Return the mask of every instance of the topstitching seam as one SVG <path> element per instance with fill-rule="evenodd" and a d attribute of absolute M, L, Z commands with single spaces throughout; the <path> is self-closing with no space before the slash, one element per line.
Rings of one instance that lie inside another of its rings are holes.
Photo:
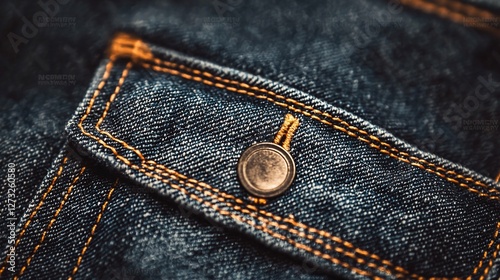
<path fill-rule="evenodd" d="M 18 275 L 14 276 L 13 280 L 18 280 L 22 276 L 29 265 L 30 265 L 33 258 L 45 240 L 49 231 L 57 220 L 58 217 L 64 206 L 68 200 L 71 193 L 74 187 L 77 183 L 80 178 L 83 174 L 86 168 L 84 165 L 80 170 L 78 174 L 74 177 L 60 202 L 59 206 L 54 213 L 51 219 L 42 233 L 40 239 L 26 260 L 25 264 L 23 265 L 18 274 Z"/>
<path fill-rule="evenodd" d="M 24 235 L 29 225 L 44 203 L 46 198 L 53 188 L 56 182 L 61 175 L 63 171 L 65 165 L 68 159 L 68 156 L 65 156 L 61 162 L 54 176 L 51 181 L 51 182 L 46 190 L 42 195 L 37 205 L 33 210 L 23 226 L 13 246 L 14 250 L 16 249 Z M 5 259 L 1 269 L 0 270 L 0 277 L 5 269 L 8 258 L 8 255 Z"/>
<path fill-rule="evenodd" d="M 443 18 L 468 26 L 466 21 L 465 21 L 468 16 L 473 17 L 479 17 L 483 19 L 495 19 L 495 15 L 486 10 L 483 10 L 467 4 L 442 0 L 438 1 L 438 3 L 426 0 L 401 0 L 402 4 L 415 8 L 427 13 L 435 14 Z M 500 30 L 492 26 L 486 25 L 475 25 L 472 27 L 483 30 L 495 36 L 500 36 Z"/>
<path fill-rule="evenodd" d="M 488 10 L 479 8 L 475 6 L 460 2 L 461 1 L 439 0 L 424 0 L 424 1 L 435 4 L 437 6 L 441 5 L 442 8 L 450 11 L 454 10 L 460 13 L 465 16 L 475 16 L 485 18 L 493 18 L 496 16 Z M 416 0 L 409 0 L 414 1 Z"/>
<path fill-rule="evenodd" d="M 90 136 L 94 136 L 90 138 L 92 138 L 96 140 L 102 145 L 103 145 L 109 149 L 111 149 L 117 158 L 121 160 L 125 163 L 127 164 L 134 169 L 138 170 L 147 175 L 166 182 L 167 183 L 172 186 L 172 184 L 171 182 L 167 180 L 163 180 L 163 178 L 156 175 L 152 174 L 151 173 L 147 174 L 146 173 L 144 169 L 132 164 L 126 159 L 120 156 L 113 147 L 108 146 L 106 143 L 97 137 L 96 138 L 98 139 L 93 138 L 96 136 L 93 135 L 87 135 L 87 133 L 83 128 L 81 125 L 82 121 L 81 123 L 80 121 L 79 126 L 83 133 L 90 137 Z M 410 275 L 413 277 L 421 278 L 419 279 L 424 279 L 424 278 L 415 274 Z M 129 146 L 125 142 L 121 142 L 123 143 L 119 143 L 126 147 L 131 147 Z M 230 204 L 227 206 L 232 206 L 235 210 L 239 210 L 235 208 L 239 206 L 233 206 Z M 174 177 L 173 177 L 170 175 L 169 175 L 172 179 L 177 180 L 179 179 Z M 123 83 L 124 78 L 119 80 Z M 163 173 L 158 172 L 156 168 L 155 171 L 156 172 L 161 174 Z M 145 166 L 151 170 L 152 167 Z M 247 205 L 248 208 L 250 208 L 250 205 Z M 114 95 L 117 91 L 115 89 Z M 289 230 L 292 234 L 294 234 L 293 232 Z M 196 180 L 192 179 L 190 180 L 194 180 L 196 183 Z M 282 229 L 284 229 L 281 227 L 277 227 Z M 386 272 L 384 268 L 383 272 Z M 122 77 L 124 77 L 124 76 L 122 73 Z M 186 184 L 184 184 L 188 186 L 190 185 Z M 153 162 L 151 161 L 146 161 L 149 162 Z M 184 183 L 186 182 L 182 182 L 180 183 Z M 223 200 L 225 199 L 221 197 Z M 127 146 L 124 145 L 125 143 Z M 201 186 L 200 184 L 197 185 Z M 198 190 L 202 191 L 201 189 Z M 208 193 L 212 194 L 209 192 L 208 192 Z M 219 201 L 221 200 L 219 199 L 218 199 Z M 384 263 L 384 264 L 388 265 L 385 263 Z M 371 266 L 369 265 L 368 265 L 369 267 Z M 103 114 L 104 116 L 104 111 Z M 359 258 L 358 261 L 359 263 Z"/>
<path fill-rule="evenodd" d="M 473 275 L 474 277 L 479 271 L 482 268 L 483 264 L 487 259 L 488 252 L 489 252 L 493 245 L 495 240 L 497 240 L 498 235 L 500 230 L 500 222 L 498 222 L 495 231 L 494 235 L 492 239 L 488 244 L 488 245 L 486 249 L 483 253 L 483 255 L 479 263 L 478 264 L 474 269 L 472 273 L 468 278 L 467 276 L 467 280 L 471 280 Z M 492 258 L 490 258 L 490 263 L 486 268 L 483 274 L 481 275 L 480 279 L 482 280 L 487 274 L 489 270 L 492 266 L 492 260 L 496 258 L 496 255 L 500 249 L 500 243 L 498 243 L 496 248 L 493 254 Z"/>
<path fill-rule="evenodd" d="M 36 214 L 43 204 L 47 196 L 51 191 L 59 177 L 61 176 L 64 166 L 68 160 L 68 156 L 65 156 L 58 168 L 58 169 L 51 182 L 49 186 L 42 196 L 38 204 L 30 215 L 19 234 L 19 235 L 13 247 L 16 248 L 20 242 L 27 228 Z M 111 55 L 110 62 L 106 65 L 104 73 L 98 86 L 94 92 L 100 92 L 104 86 L 106 82 L 109 77 L 110 71 L 113 66 L 113 63 L 116 57 L 113 55 Z M 9 256 L 7 256 L 1 269 L 0 270 L 0 277 L 5 269 L 6 262 Z M 91 100 L 92 106 L 94 101 L 95 100 Z"/>
<path fill-rule="evenodd" d="M 119 180 L 117 178 L 108 192 L 105 200 L 101 206 L 101 210 L 97 216 L 86 241 L 78 257 L 75 265 L 71 271 L 71 273 L 69 277 L 68 276 L 68 280 L 72 280 L 76 274 L 80 266 L 84 256 L 95 234 L 97 228 L 107 207 L 107 206 L 111 199 L 111 197 L 117 185 Z"/>

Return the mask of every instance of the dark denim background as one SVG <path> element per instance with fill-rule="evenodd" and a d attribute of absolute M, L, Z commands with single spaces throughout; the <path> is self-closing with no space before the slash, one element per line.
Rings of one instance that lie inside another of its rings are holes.
<path fill-rule="evenodd" d="M 390 23 L 377 21 L 390 11 L 386 1 L 288 2 L 284 5 L 267 1 L 262 3 L 230 3 L 231 10 L 222 12 L 210 1 L 141 3 L 100 1 L 80 3 L 70 2 L 61 6 L 56 16 L 74 18 L 76 27 L 43 27 L 15 53 L 6 37 L 9 32 L 21 34 L 23 16 L 31 20 L 34 13 L 42 9 L 37 4 L 4 1 L 2 5 L 2 38 L 0 63 L 1 109 L 1 166 L 14 161 L 18 170 L 18 218 L 22 215 L 66 138 L 63 129 L 85 92 L 112 34 L 120 30 L 127 30 L 161 46 L 264 77 L 298 89 L 363 118 L 423 150 L 431 152 L 492 178 L 498 173 L 499 143 L 498 131 L 467 131 L 462 126 L 461 120 L 499 120 L 499 89 L 494 85 L 488 96 L 473 109 L 467 108 L 467 101 L 481 83 L 479 77 L 500 82 L 498 41 L 485 34 L 406 8 L 390 18 Z M 75 85 L 59 86 L 41 86 L 39 74 L 74 74 Z M 230 23 L 213 23 L 213 18 L 217 18 Z M 491 1 L 484 6 L 496 10 Z M 6 168 L 2 168 L 0 175 L 5 178 Z M 7 238 L 2 227 L 2 239 Z M 6 207 L 2 199 L 2 212 Z"/>

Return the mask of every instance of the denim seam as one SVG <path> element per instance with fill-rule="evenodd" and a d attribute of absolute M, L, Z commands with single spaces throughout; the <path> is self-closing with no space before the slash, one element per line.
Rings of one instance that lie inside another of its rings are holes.
<path fill-rule="evenodd" d="M 89 235 L 78 257 L 75 265 L 71 271 L 71 273 L 69 277 L 68 276 L 68 280 L 72 280 L 76 274 L 79 268 L 83 258 L 95 234 L 97 228 L 100 222 L 109 202 L 114 191 L 117 185 L 119 180 L 117 178 L 108 193 L 105 200 L 101 206 L 101 209 L 99 213 L 96 218 L 96 220 L 91 228 L 90 234 Z"/>
<path fill-rule="evenodd" d="M 440 8 L 449 12 L 455 12 L 459 13 L 463 16 L 475 16 L 479 17 L 488 18 L 494 17 L 494 14 L 487 10 L 479 8 L 470 4 L 462 3 L 458 0 L 436 0 L 432 1 L 426 0 L 403 0 L 404 2 L 409 1 L 416 2 L 420 2 L 422 1 L 430 3 Z"/>
<path fill-rule="evenodd" d="M 74 177 L 70 184 L 57 209 L 54 213 L 53 216 L 46 227 L 42 233 L 41 237 L 37 244 L 29 256 L 26 260 L 26 262 L 20 270 L 18 274 L 12 279 L 16 280 L 20 278 L 24 273 L 27 268 L 31 263 L 32 260 L 36 253 L 44 242 L 48 232 L 56 221 L 65 204 L 66 204 L 73 189 L 84 172 L 86 168 L 84 165 L 80 170 L 78 174 Z"/>
<path fill-rule="evenodd" d="M 464 24 L 464 18 L 469 17 L 479 17 L 483 19 L 495 19 L 496 17 L 494 14 L 487 10 L 483 9 L 457 1 L 440 0 L 439 3 L 426 0 L 402 0 L 401 3 L 403 4 L 430 14 L 434 14 L 443 18 L 459 23 Z M 500 36 L 500 30 L 491 26 L 472 26 L 496 36 Z"/>
<path fill-rule="evenodd" d="M 216 199 L 221 202 L 225 202 L 227 206 L 232 207 L 234 210 L 251 215 L 251 216 L 260 220 L 262 219 L 272 224 L 277 224 L 279 229 L 287 229 L 291 233 L 300 237 L 304 237 L 310 240 L 312 240 L 321 245 L 322 245 L 323 240 L 318 239 L 313 240 L 314 238 L 309 235 L 301 234 L 297 234 L 292 231 L 292 229 L 287 228 L 286 225 L 273 222 L 263 217 L 256 217 L 255 215 L 261 214 L 263 216 L 271 216 L 278 221 L 282 220 L 286 222 L 286 220 L 281 217 L 266 212 L 262 210 L 260 211 L 256 208 L 252 206 L 254 209 L 250 208 L 252 205 L 246 205 L 246 207 L 255 211 L 255 213 L 252 213 L 245 209 L 243 209 L 239 206 L 235 206 L 230 203 L 225 201 L 224 197 L 229 198 L 238 203 L 244 205 L 244 203 L 241 199 L 235 198 L 231 195 L 226 194 L 208 185 L 189 178 L 172 170 L 170 170 L 163 166 L 160 166 L 167 171 L 168 175 L 171 179 L 178 181 L 185 186 L 189 187 L 193 187 L 202 193 L 208 192 L 213 199 L 212 193 L 200 188 L 208 188 L 213 190 L 222 196 L 215 195 Z M 86 131 L 83 127 L 83 121 L 88 115 L 92 109 L 91 105 L 99 93 L 100 92 L 95 92 L 87 108 L 86 113 L 82 116 L 78 125 L 83 134 L 95 140 L 104 147 L 111 150 L 117 159 L 118 159 L 133 169 L 138 171 L 148 176 L 156 179 L 166 183 L 175 189 L 180 191 L 194 199 L 198 201 L 200 200 L 200 198 L 193 194 L 188 193 L 185 189 L 174 184 L 169 180 L 165 179 L 159 175 L 147 172 L 147 170 L 136 165 L 132 163 L 127 159 L 122 156 L 117 152 L 115 148 L 109 145 L 101 139 L 94 135 Z M 141 159 L 142 162 L 141 165 L 161 175 L 165 176 L 165 172 L 157 171 L 162 169 L 152 167 L 144 163 L 145 162 L 159 166 L 156 162 L 150 160 L 146 160 L 143 156 Z M 111 138 L 121 144 L 128 149 L 132 148 L 136 154 L 140 154 L 142 157 L 142 153 L 122 140 L 117 139 L 107 132 L 103 135 L 111 136 Z M 345 256 L 355 260 L 359 263 L 366 264 L 366 261 L 355 257 L 354 254 L 348 255 L 349 252 L 346 252 L 339 248 L 335 248 L 334 250 L 345 255 Z M 211 207 L 216 210 L 223 215 L 225 214 L 218 207 L 205 200 L 201 199 L 202 200 L 204 204 L 210 204 L 210 208 Z M 334 263 L 340 262 L 340 266 L 341 265 L 345 267 L 345 265 L 350 266 L 349 264 L 341 262 L 341 261 L 330 256 L 330 261 Z M 326 232 L 312 228 L 313 230 L 306 225 L 302 224 L 304 226 L 311 232 L 325 233 Z M 368 253 L 367 257 L 373 260 L 379 259 L 381 258 L 373 254 Z M 122 73 L 122 79 L 119 80 L 123 82 L 125 77 L 128 72 L 128 66 Z M 314 255 L 327 259 L 322 253 L 313 252 Z M 424 277 L 414 274 L 409 275 L 415 278 L 421 279 L 425 279 Z M 355 248 L 355 252 L 367 252 L 353 246 L 349 248 L 354 248 Z M 403 268 L 396 266 L 397 270 L 402 272 L 407 273 Z M 374 266 L 385 273 L 387 273 L 385 268 L 381 267 Z M 389 266 L 390 261 L 384 260 L 381 262 L 385 265 Z M 352 245 L 348 242 L 342 240 L 344 243 L 339 243 L 347 247 L 346 243 Z M 373 268 L 373 264 L 368 262 L 367 266 Z M 114 99 L 116 97 L 117 91 L 115 89 L 114 93 L 115 97 L 109 97 Z M 175 175 L 188 180 L 185 181 L 181 180 L 177 177 Z M 300 249 L 305 249 L 299 246 L 291 244 Z M 200 187 L 195 187 L 191 183 L 197 184 Z M 226 214 L 226 216 L 230 216 L 234 219 L 233 215 Z M 496 250 L 493 254 L 493 256 L 496 256 L 497 252 Z M 250 225 L 255 227 L 255 225 L 248 223 Z M 104 115 L 104 111 L 101 117 L 101 119 Z M 497 246 L 497 249 L 500 249 L 500 246 Z M 331 236 L 328 232 L 326 235 Z M 328 247 L 324 246 L 324 248 L 329 249 Z M 191 182 L 186 184 L 186 181 Z M 374 255 L 378 258 L 373 258 Z M 478 269 L 481 269 L 478 264 Z M 430 277 L 432 278 L 427 279 L 434 279 L 434 277 Z M 337 240 L 331 239 L 335 242 Z M 379 277 L 371 275 L 376 278 Z M 335 237 L 340 240 L 341 238 Z M 110 109 L 109 105 L 107 108 Z M 315 241 L 320 240 L 320 242 Z M 489 251 L 489 248 L 486 250 Z M 340 249 L 341 253 L 338 249 Z M 470 275 L 473 276 L 474 274 Z"/>
<path fill-rule="evenodd" d="M 497 225 L 495 233 L 492 240 L 490 241 L 486 250 L 484 251 L 483 256 L 477 266 L 475 267 L 471 276 L 467 277 L 467 280 L 470 280 L 473 276 L 477 274 L 477 273 L 481 268 L 487 259 L 487 255 L 494 243 L 494 240 L 496 240 L 498 236 L 500 229 L 500 221 Z M 500 243 L 496 244 L 496 248 L 493 253 L 492 258 L 490 258 L 489 263 L 489 264 L 486 268 L 480 279 L 483 280 L 486 275 L 493 265 L 493 261 L 496 257 L 498 253 L 500 250 Z"/>
<path fill-rule="evenodd" d="M 68 156 L 65 156 L 61 162 L 54 176 L 51 181 L 51 182 L 46 190 L 42 195 L 37 205 L 33 210 L 23 226 L 13 246 L 14 250 L 16 249 L 24 235 L 27 229 L 31 222 L 38 212 L 44 203 L 48 195 L 52 190 L 55 185 L 57 180 L 62 174 L 65 165 L 68 159 Z M 0 277 L 5 269 L 8 258 L 8 255 L 4 261 L 1 269 L 0 270 Z"/>

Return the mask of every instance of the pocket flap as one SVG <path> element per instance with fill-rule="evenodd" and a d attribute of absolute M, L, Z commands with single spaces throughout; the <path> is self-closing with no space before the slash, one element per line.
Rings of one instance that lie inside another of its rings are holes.
<path fill-rule="evenodd" d="M 491 270 L 500 249 L 498 234 L 500 226 L 500 189 L 493 181 L 455 164 L 423 152 L 396 138 L 389 133 L 347 112 L 285 85 L 233 69 L 227 68 L 155 46 L 128 35 L 118 35 L 112 44 L 109 57 L 98 72 L 95 83 L 67 128 L 70 141 L 83 155 L 121 173 L 143 187 L 153 189 L 221 224 L 238 230 L 272 247 L 299 257 L 340 275 L 364 278 L 479 277 Z M 287 115 L 292 115 L 299 123 L 289 141 L 289 150 L 296 164 L 296 177 L 289 190 L 275 198 L 265 199 L 250 196 L 238 182 L 237 167 L 239 156 L 254 143 L 273 142 Z"/>

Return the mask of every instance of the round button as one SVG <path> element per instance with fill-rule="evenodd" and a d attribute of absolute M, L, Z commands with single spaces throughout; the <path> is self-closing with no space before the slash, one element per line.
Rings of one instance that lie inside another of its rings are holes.
<path fill-rule="evenodd" d="M 253 145 L 243 152 L 238 162 L 238 175 L 241 183 L 248 192 L 256 196 L 269 198 L 279 195 L 286 191 L 290 186 L 295 176 L 295 164 L 289 152 L 279 145 L 272 143 L 265 142 Z"/>

